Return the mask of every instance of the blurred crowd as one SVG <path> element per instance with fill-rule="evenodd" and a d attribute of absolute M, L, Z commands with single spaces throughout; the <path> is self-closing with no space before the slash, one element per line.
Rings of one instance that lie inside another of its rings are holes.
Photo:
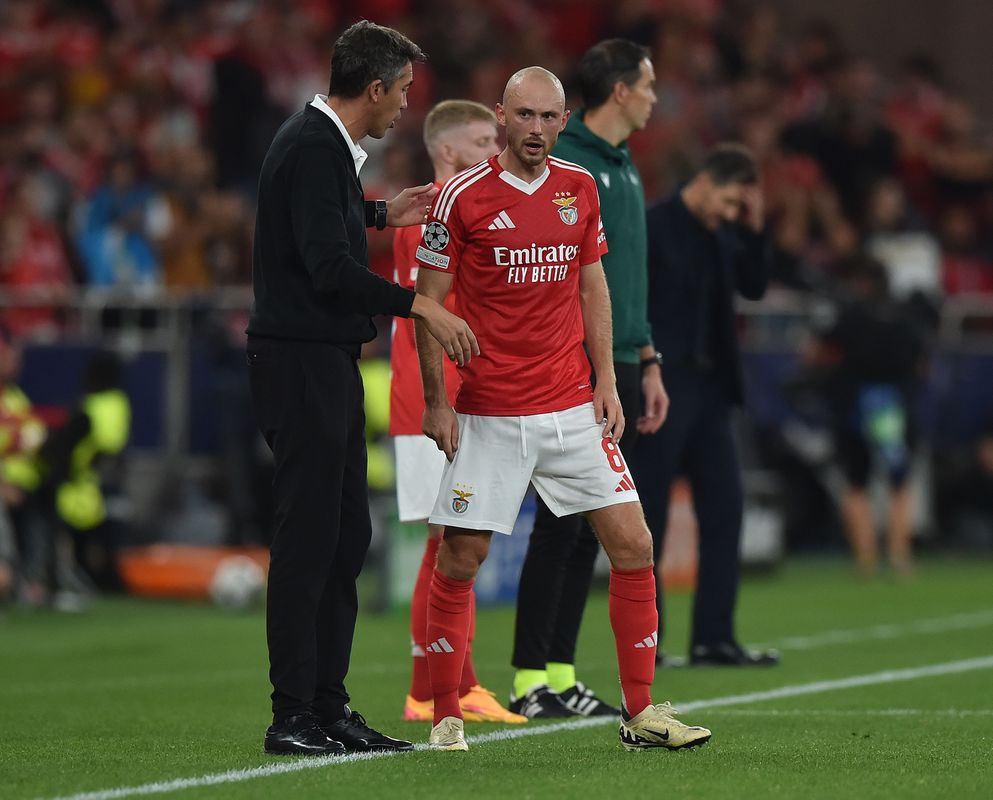
<path fill-rule="evenodd" d="M 524 64 L 541 63 L 568 80 L 578 55 L 596 39 L 619 34 L 647 44 L 653 51 L 660 100 L 647 130 L 631 141 L 651 200 L 684 180 L 705 149 L 720 140 L 740 139 L 759 157 L 777 251 L 776 282 L 800 290 L 830 289 L 846 259 L 864 251 L 885 265 L 896 296 L 922 295 L 934 303 L 946 294 L 993 293 L 993 256 L 987 234 L 993 225 L 993 142 L 982 134 L 970 102 L 946 83 L 936 60 L 910 53 L 896 74 L 883 75 L 870 57 L 849 51 L 832 25 L 817 20 L 787 31 L 773 3 L 694 0 L 475 3 L 464 0 L 378 0 L 361 3 L 306 0 L 6 0 L 0 17 L 0 283 L 29 297 L 57 299 L 73 287 L 192 290 L 249 282 L 254 190 L 259 164 L 277 124 L 327 85 L 330 43 L 341 29 L 360 15 L 398 27 L 422 45 L 431 59 L 417 70 L 409 108 L 394 136 L 368 145 L 380 152 L 363 175 L 368 193 L 426 180 L 431 170 L 420 143 L 420 121 L 435 100 L 461 95 L 490 104 L 499 99 L 506 76 Z M 38 306 L 7 314 L 6 324 L 19 333 L 41 332 L 59 318 Z M 375 264 L 388 274 L 388 237 L 377 237 Z"/>
<path fill-rule="evenodd" d="M 775 254 L 774 287 L 858 303 L 850 289 L 869 276 L 882 291 L 874 308 L 915 326 L 903 352 L 908 386 L 924 358 L 947 297 L 993 295 L 993 141 L 978 121 L 973 105 L 946 80 L 934 54 L 909 53 L 897 70 L 885 74 L 869 55 L 852 51 L 829 21 L 813 20 L 787 27 L 774 2 L 723 0 L 511 0 L 499 3 L 447 0 L 6 0 L 0 4 L 0 298 L 0 322 L 14 340 L 47 339 L 64 331 L 63 306 L 82 287 L 151 296 L 250 284 L 254 201 L 259 165 L 280 121 L 327 87 L 330 45 L 345 26 L 362 17 L 399 28 L 425 49 L 430 61 L 416 67 L 407 112 L 385 140 L 362 142 L 373 155 L 362 174 L 367 196 L 390 196 L 398 188 L 432 179 L 420 136 L 423 116 L 440 98 L 465 97 L 491 105 L 500 98 L 506 77 L 525 64 L 542 64 L 562 77 L 575 109 L 570 75 L 580 53 L 599 39 L 620 35 L 647 45 L 653 50 L 659 100 L 647 128 L 630 141 L 650 201 L 672 190 L 690 175 L 706 149 L 723 140 L 741 140 L 759 160 Z M 982 500 L 993 483 L 992 433 L 967 457 L 969 479 L 955 488 Z M 824 325 L 809 362 L 813 371 L 840 357 L 836 319 Z M 391 277 L 390 234 L 370 232 L 372 267 Z"/>

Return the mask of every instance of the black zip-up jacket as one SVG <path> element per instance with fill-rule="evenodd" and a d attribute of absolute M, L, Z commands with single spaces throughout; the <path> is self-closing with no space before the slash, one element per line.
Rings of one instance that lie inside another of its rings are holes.
<path fill-rule="evenodd" d="M 375 338 L 376 330 L 370 316 L 381 314 L 409 317 L 415 293 L 386 280 L 369 270 L 366 226 L 373 224 L 372 203 L 366 203 L 351 153 L 339 129 L 327 115 L 310 105 L 287 119 L 275 135 L 262 166 L 259 185 L 253 264 L 254 302 L 248 326 L 248 335 L 284 339 L 329 342 L 357 355 L 361 344 Z"/>
<path fill-rule="evenodd" d="M 653 341 L 665 359 L 663 371 L 696 366 L 702 351 L 713 358 L 711 366 L 717 371 L 726 388 L 728 403 L 740 405 L 744 398 L 744 382 L 735 322 L 734 293 L 754 301 L 761 298 L 767 288 L 770 259 L 770 244 L 767 235 L 754 233 L 743 226 L 724 224 L 715 232 L 708 231 L 688 209 L 678 191 L 647 210 L 649 292 L 648 312 L 653 331 Z"/>

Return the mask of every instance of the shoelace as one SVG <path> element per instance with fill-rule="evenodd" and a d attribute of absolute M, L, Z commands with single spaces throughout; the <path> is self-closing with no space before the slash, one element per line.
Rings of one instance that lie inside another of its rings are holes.
<path fill-rule="evenodd" d="M 469 692 L 482 693 L 488 695 L 492 697 L 496 697 L 496 693 L 485 688 L 477 684 L 470 688 Z"/>
<path fill-rule="evenodd" d="M 366 732 L 375 733 L 367 724 L 365 718 L 358 712 L 352 711 L 349 717 L 345 721 L 349 726 L 361 728 Z"/>

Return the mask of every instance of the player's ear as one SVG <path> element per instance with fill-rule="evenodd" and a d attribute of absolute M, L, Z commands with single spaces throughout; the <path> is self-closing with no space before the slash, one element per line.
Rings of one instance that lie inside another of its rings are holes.
<path fill-rule="evenodd" d="M 631 88 L 623 81 L 619 80 L 615 82 L 612 91 L 612 96 L 615 101 L 622 104 Z"/>
<path fill-rule="evenodd" d="M 569 109 L 565 109 L 565 110 L 562 116 L 561 122 L 560 131 L 564 130 L 570 116 L 571 112 Z"/>
<path fill-rule="evenodd" d="M 385 91 L 384 85 L 382 79 L 376 79 L 369 84 L 366 91 L 369 100 L 374 103 L 378 103 Z"/>
<path fill-rule="evenodd" d="M 501 103 L 496 103 L 495 108 L 495 113 L 497 121 L 500 126 L 506 126 L 506 112 L 504 108 Z"/>
<path fill-rule="evenodd" d="M 451 144 L 446 142 L 441 145 L 440 154 L 442 161 L 449 165 L 454 164 L 456 160 L 455 151 Z"/>

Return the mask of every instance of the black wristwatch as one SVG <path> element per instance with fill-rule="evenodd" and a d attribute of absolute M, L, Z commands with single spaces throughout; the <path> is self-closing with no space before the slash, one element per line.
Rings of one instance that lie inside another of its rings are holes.
<path fill-rule="evenodd" d="M 656 351 L 652 356 L 641 359 L 640 363 L 642 371 L 652 365 L 657 365 L 661 368 L 663 361 L 662 354 Z"/>
<path fill-rule="evenodd" d="M 387 203 L 385 200 L 374 200 L 375 205 L 374 222 L 376 230 L 384 230 L 387 224 L 387 212 L 388 214 Z"/>

